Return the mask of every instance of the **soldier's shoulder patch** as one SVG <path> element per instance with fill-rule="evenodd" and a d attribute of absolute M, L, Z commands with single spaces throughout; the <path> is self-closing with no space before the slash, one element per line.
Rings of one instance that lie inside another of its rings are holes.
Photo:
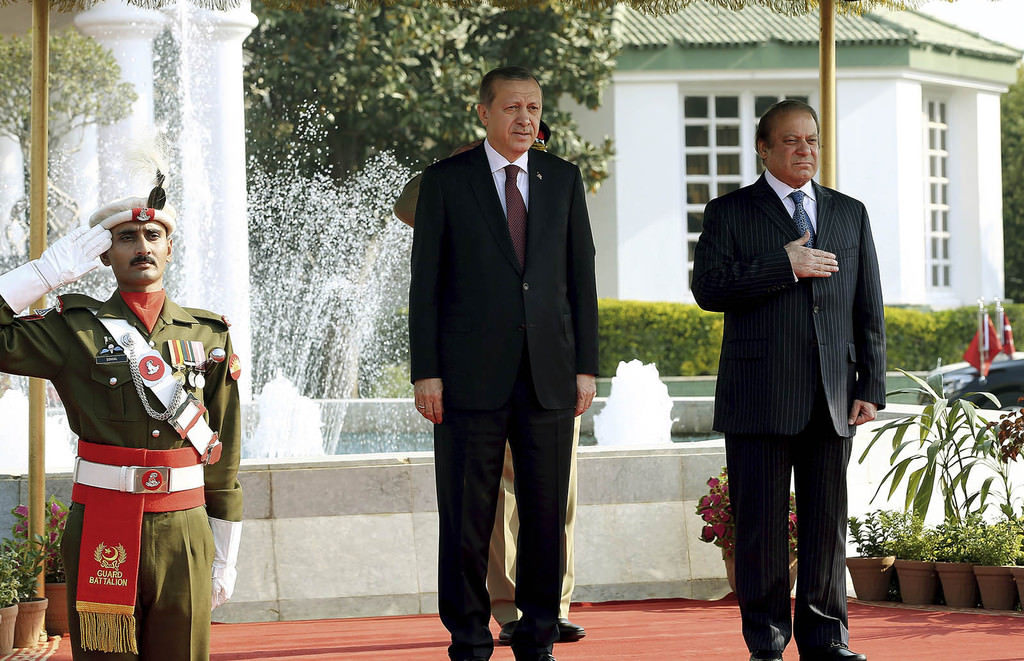
<path fill-rule="evenodd" d="M 230 377 L 236 381 L 240 378 L 242 369 L 241 366 L 241 362 L 238 355 L 234 353 L 232 353 L 228 361 L 228 370 Z"/>
<path fill-rule="evenodd" d="M 31 313 L 20 316 L 18 320 L 25 321 L 36 321 L 44 319 L 49 313 L 54 311 L 57 307 L 50 307 L 43 309 L 34 309 Z"/>
<path fill-rule="evenodd" d="M 98 309 L 102 304 L 102 302 L 88 296 L 81 294 L 66 294 L 58 297 L 58 304 L 57 309 L 59 314 L 63 314 L 67 311 L 73 309 Z"/>
<path fill-rule="evenodd" d="M 184 308 L 186 311 L 198 320 L 205 322 L 214 322 L 213 326 L 218 326 L 222 330 L 226 330 L 230 325 L 222 315 L 204 309 L 194 308 Z"/>

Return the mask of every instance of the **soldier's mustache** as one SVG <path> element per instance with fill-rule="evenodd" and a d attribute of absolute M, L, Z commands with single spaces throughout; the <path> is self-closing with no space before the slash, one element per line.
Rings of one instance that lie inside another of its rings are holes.
<path fill-rule="evenodd" d="M 146 263 L 156 265 L 155 259 L 150 256 L 146 255 L 142 255 L 132 259 L 129 265 L 134 265 L 142 263 Z"/>

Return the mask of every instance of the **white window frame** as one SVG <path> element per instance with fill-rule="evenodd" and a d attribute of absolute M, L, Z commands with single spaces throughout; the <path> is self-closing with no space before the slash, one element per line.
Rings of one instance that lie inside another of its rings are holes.
<path fill-rule="evenodd" d="M 949 99 L 937 94 L 925 94 L 922 100 L 923 178 L 924 182 L 923 201 L 924 214 L 923 221 L 925 248 L 925 281 L 928 290 L 937 293 L 949 293 L 953 292 L 954 272 L 951 252 L 952 224 L 950 197 L 951 180 L 949 176 L 950 119 L 949 114 L 951 104 Z M 941 105 L 943 121 L 933 120 L 930 110 L 932 104 Z M 931 133 L 938 130 L 943 139 L 937 147 L 932 148 Z M 934 214 L 944 214 L 945 223 L 933 226 Z M 933 161 L 941 164 L 937 172 L 933 172 Z M 936 195 L 936 190 L 943 190 L 946 196 Z"/>

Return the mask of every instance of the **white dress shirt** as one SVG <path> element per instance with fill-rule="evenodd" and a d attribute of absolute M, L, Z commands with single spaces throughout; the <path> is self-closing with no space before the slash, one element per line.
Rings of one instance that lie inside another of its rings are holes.
<path fill-rule="evenodd" d="M 517 184 L 528 212 L 529 208 L 528 151 L 523 153 L 516 161 L 510 162 L 500 154 L 485 139 L 484 146 L 495 186 L 503 211 L 507 215 L 505 195 L 505 185 L 506 173 L 504 169 L 507 165 L 512 164 L 520 168 L 517 179 Z"/>

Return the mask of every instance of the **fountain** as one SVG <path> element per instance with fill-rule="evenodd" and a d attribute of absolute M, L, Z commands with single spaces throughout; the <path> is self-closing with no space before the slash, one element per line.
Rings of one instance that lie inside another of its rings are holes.
<path fill-rule="evenodd" d="M 620 361 L 611 384 L 611 392 L 603 409 L 594 416 L 594 435 L 599 446 L 662 446 L 671 444 L 672 414 L 672 402 L 666 386 L 660 379 L 656 365 L 643 363 L 635 359 L 628 362 Z"/>

